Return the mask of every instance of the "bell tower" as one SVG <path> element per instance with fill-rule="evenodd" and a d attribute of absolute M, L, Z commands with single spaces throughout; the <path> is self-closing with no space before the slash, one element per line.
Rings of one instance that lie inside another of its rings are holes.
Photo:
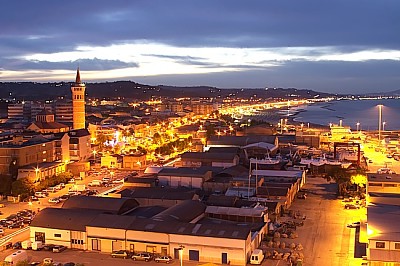
<path fill-rule="evenodd" d="M 80 129 L 84 129 L 85 127 L 85 84 L 81 82 L 79 68 L 77 70 L 75 83 L 71 86 L 72 97 L 73 117 L 73 130 Z"/>

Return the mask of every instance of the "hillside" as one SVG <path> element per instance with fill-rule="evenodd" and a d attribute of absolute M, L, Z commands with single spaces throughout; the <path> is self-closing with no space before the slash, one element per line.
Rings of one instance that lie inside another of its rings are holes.
<path fill-rule="evenodd" d="M 179 87 L 159 85 L 160 86 L 153 86 L 141 84 L 130 81 L 115 81 L 117 82 L 86 83 L 86 92 L 89 97 L 104 98 L 112 98 L 117 97 L 132 98 L 142 100 L 147 100 L 153 97 L 213 97 L 224 98 L 229 97 L 254 98 L 308 98 L 330 96 L 326 93 L 321 93 L 310 90 L 299 90 L 294 88 L 284 89 L 280 88 L 268 89 L 252 89 L 248 88 L 232 89 L 222 89 L 204 86 L 190 87 Z M 7 98 L 12 96 L 12 98 L 28 100 L 53 99 L 59 96 L 70 98 L 70 89 L 71 83 L 60 82 L 56 83 L 17 82 L 16 82 L 0 82 L 0 98 Z"/>

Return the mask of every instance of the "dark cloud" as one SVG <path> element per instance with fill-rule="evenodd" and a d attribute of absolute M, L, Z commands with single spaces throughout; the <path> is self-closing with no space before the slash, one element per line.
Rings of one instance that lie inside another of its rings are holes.
<path fill-rule="evenodd" d="M 149 0 L 115 0 L 111 2 L 107 0 L 64 1 L 44 0 L 39 1 L 21 0 L 19 1 L 0 1 L 1 14 L 0 19 L 0 67 L 6 70 L 31 69 L 74 69 L 79 62 L 63 62 L 59 63 L 22 61 L 9 58 L 19 58 L 23 55 L 71 51 L 82 45 L 100 46 L 144 40 L 184 47 L 216 47 L 261 48 L 333 46 L 339 52 L 354 52 L 369 49 L 400 49 L 400 35 L 397 31 L 400 27 L 400 0 L 390 0 L 369 1 L 361 0 L 337 0 L 333 1 L 307 0 L 302 1 L 228 0 L 217 1 L 213 0 L 192 1 L 182 0 Z M 161 80 L 166 77 L 166 83 L 187 82 L 191 76 L 199 84 L 210 82 L 223 87 L 245 84 L 249 87 L 264 84 L 274 83 L 278 86 L 297 86 L 321 88 L 323 89 L 345 87 L 347 80 L 349 88 L 359 89 L 364 85 L 373 88 L 380 84 L 390 89 L 398 79 L 388 67 L 398 70 L 398 63 L 377 61 L 353 63 L 339 62 L 312 62 L 294 61 L 275 68 L 263 68 L 248 66 L 241 66 L 247 71 L 188 76 L 171 76 L 149 77 L 148 80 Z M 95 59 L 80 62 L 89 70 L 112 69 L 137 65 L 111 60 L 107 61 Z M 177 56 L 163 55 L 161 50 L 159 57 L 168 57 L 179 63 L 204 67 L 217 67 L 195 54 L 188 56 Z M 309 50 L 304 54 L 312 56 L 320 55 L 321 51 Z M 232 68 L 237 66 L 223 66 Z"/>
<path fill-rule="evenodd" d="M 138 64 L 134 63 L 128 63 L 116 60 L 103 60 L 95 58 L 93 59 L 81 59 L 73 61 L 54 62 L 44 61 L 31 61 L 15 59 L 16 60 L 6 60 L 0 61 L 3 69 L 14 70 L 41 70 L 39 69 L 48 70 L 60 69 L 67 70 L 75 70 L 79 66 L 87 71 L 106 70 L 118 69 L 132 67 L 138 67 Z"/>
<path fill-rule="evenodd" d="M 54 37 L 62 43 L 106 45 L 118 41 L 145 39 L 185 46 L 213 46 L 218 45 L 238 47 L 320 46 L 332 45 L 337 46 L 361 46 L 398 48 L 400 43 L 400 35 L 394 33 L 393 29 L 400 28 L 400 2 L 396 0 L 368 1 L 354 0 L 339 0 L 326 2 L 317 0 L 293 1 L 268 1 L 260 0 L 249 3 L 241 0 L 218 1 L 208 0 L 198 1 L 170 0 L 167 5 L 164 1 L 128 1 L 118 0 L 111 3 L 105 0 L 71 1 L 58 2 L 49 0 L 39 1 L 7 1 L 2 7 L 3 15 L 0 19 L 3 36 L 26 35 L 41 35 Z"/>
<path fill-rule="evenodd" d="M 317 91 L 333 93 L 357 93 L 380 92 L 400 89 L 400 77 L 400 62 L 388 60 L 373 60 L 366 62 L 348 62 L 328 61 L 316 62 L 304 61 L 288 62 L 278 67 L 237 71 L 231 71 L 219 73 L 176 75 L 169 75 L 134 78 L 139 81 L 155 85 L 159 84 L 185 86 L 210 85 L 225 88 L 239 88 L 292 87 L 303 89 L 312 89 Z"/>

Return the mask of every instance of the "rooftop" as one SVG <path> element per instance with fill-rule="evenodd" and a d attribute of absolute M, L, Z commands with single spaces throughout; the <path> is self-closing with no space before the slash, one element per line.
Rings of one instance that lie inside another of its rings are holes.
<path fill-rule="evenodd" d="M 39 227 L 59 229 L 65 230 L 82 231 L 86 231 L 86 225 L 91 221 L 95 219 L 100 214 L 100 210 L 89 210 L 73 209 L 51 208 L 45 208 L 39 212 L 35 217 L 30 225 L 32 227 Z"/>
<path fill-rule="evenodd" d="M 400 181 L 400 174 L 381 174 L 373 173 L 369 173 L 367 174 L 368 182 L 386 182 L 390 183 L 394 182 L 395 183 L 399 183 Z"/>
<path fill-rule="evenodd" d="M 381 240 L 392 241 L 400 242 L 400 232 L 398 222 L 400 219 L 400 206 L 383 204 L 374 204 L 368 206 L 367 212 L 368 230 L 373 234 L 369 235 L 369 239 L 377 240 Z"/>

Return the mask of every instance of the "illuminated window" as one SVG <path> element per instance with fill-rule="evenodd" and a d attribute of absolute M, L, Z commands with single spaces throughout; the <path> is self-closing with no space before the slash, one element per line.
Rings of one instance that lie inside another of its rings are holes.
<path fill-rule="evenodd" d="M 385 248 L 385 242 L 376 242 L 376 248 Z"/>

